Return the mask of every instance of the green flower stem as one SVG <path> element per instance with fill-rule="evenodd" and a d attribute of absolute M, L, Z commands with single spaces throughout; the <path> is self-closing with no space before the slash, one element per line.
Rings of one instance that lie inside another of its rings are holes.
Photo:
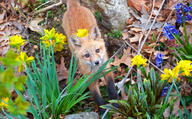
<path fill-rule="evenodd" d="M 186 114 L 188 117 L 189 119 L 190 117 L 189 112 L 187 110 L 185 104 L 183 100 L 177 87 L 175 83 L 173 83 L 176 90 L 180 99 L 182 104 L 184 108 L 184 110 Z"/>
<path fill-rule="evenodd" d="M 168 98 L 173 88 L 175 81 L 176 83 L 176 78 L 175 78 L 172 84 L 173 85 L 171 85 L 166 97 L 163 105 L 160 113 L 160 119 L 161 119 L 162 116 L 164 111 L 166 108 L 166 103 L 168 100 Z"/>
<path fill-rule="evenodd" d="M 142 92 L 145 98 L 145 95 L 145 94 L 142 81 L 141 78 L 141 73 L 140 73 L 136 74 L 139 75 L 139 79 Z M 149 112 L 149 109 L 146 99 L 145 99 L 146 109 L 147 107 L 147 112 Z M 138 70 L 141 72 L 140 67 L 137 67 L 137 71 Z M 140 89 L 139 88 L 139 90 L 140 90 Z"/>
<path fill-rule="evenodd" d="M 165 99 L 162 109 L 160 115 L 160 119 L 161 117 L 162 116 L 164 111 L 166 107 L 166 103 L 168 100 L 168 98 L 173 88 L 173 86 L 174 86 L 177 92 L 183 106 L 186 114 L 188 117 L 189 118 L 190 117 L 189 113 L 186 108 L 185 104 L 183 100 L 177 87 L 175 83 L 176 82 L 176 78 L 175 78 L 171 86 L 170 87 L 170 88 Z"/>

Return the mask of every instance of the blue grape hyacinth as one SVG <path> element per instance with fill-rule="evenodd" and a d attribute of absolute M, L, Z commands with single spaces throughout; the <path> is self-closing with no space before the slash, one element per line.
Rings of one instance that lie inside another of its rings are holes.
<path fill-rule="evenodd" d="M 176 26 L 172 26 L 168 23 L 167 23 L 163 30 L 163 34 L 170 39 L 170 40 L 175 39 L 174 35 L 178 35 L 179 33 L 179 31 L 174 27 Z"/>
<path fill-rule="evenodd" d="M 162 92 L 161 96 L 165 96 L 166 95 L 169 88 L 169 86 L 168 86 L 164 87 L 164 88 Z"/>
<path fill-rule="evenodd" d="M 192 3 L 189 4 L 191 5 L 187 5 L 182 3 L 177 3 L 179 4 L 175 5 L 176 13 L 176 18 L 177 16 L 176 22 L 180 24 L 184 23 L 183 22 L 184 20 L 184 22 L 192 20 Z"/>
<path fill-rule="evenodd" d="M 162 62 L 163 64 L 163 55 L 160 53 L 158 53 L 155 58 L 156 58 L 156 64 L 158 68 Z"/>

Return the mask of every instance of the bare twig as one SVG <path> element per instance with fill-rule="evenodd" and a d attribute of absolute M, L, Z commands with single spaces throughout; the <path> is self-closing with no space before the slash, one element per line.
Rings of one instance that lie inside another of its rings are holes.
<path fill-rule="evenodd" d="M 114 58 L 117 54 L 118 53 L 126 46 L 125 43 L 115 52 L 115 54 L 114 55 L 110 57 L 110 59 Z"/>
<path fill-rule="evenodd" d="M 45 8 L 39 10 L 34 13 L 37 14 L 42 12 L 44 12 L 51 9 L 55 7 L 57 7 L 65 3 L 64 0 L 59 0 L 61 1 L 57 3 L 49 6 Z"/>
<path fill-rule="evenodd" d="M 36 8 L 34 9 L 36 10 L 47 4 L 51 2 L 52 1 L 48 1 L 40 5 Z"/>

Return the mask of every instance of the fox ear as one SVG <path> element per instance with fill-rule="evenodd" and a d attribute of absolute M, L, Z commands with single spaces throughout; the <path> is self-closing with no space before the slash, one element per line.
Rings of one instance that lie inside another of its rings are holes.
<path fill-rule="evenodd" d="M 80 42 L 81 39 L 75 35 L 71 35 L 70 40 L 69 40 L 73 48 L 76 47 L 81 47 L 81 40 Z"/>
<path fill-rule="evenodd" d="M 90 31 L 90 38 L 91 38 L 95 40 L 98 38 L 101 38 L 101 34 L 99 29 L 98 26 L 93 26 Z"/>

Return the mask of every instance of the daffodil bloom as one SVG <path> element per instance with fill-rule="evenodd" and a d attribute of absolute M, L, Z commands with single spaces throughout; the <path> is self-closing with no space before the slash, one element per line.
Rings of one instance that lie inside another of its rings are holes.
<path fill-rule="evenodd" d="M 45 44 L 45 46 L 47 49 L 52 45 L 54 48 L 55 53 L 56 51 L 60 51 L 64 49 L 63 45 L 66 44 L 66 36 L 64 36 L 64 35 L 60 33 L 60 34 L 55 32 L 55 30 L 53 27 L 50 31 L 45 29 L 45 31 L 44 29 L 45 34 L 44 36 L 39 39 L 41 39 L 43 44 Z"/>
<path fill-rule="evenodd" d="M 43 40 L 42 43 L 46 45 L 44 46 L 48 49 L 51 45 L 50 41 L 48 40 Z"/>
<path fill-rule="evenodd" d="M 61 33 L 56 33 L 55 38 L 56 40 L 56 44 L 61 43 L 65 43 L 66 45 L 66 36 L 65 36 Z"/>
<path fill-rule="evenodd" d="M 180 72 L 180 68 L 179 67 L 175 67 L 172 69 L 173 75 L 173 77 L 171 78 L 175 79 L 175 77 L 177 81 L 180 81 L 180 77 L 179 76 Z"/>
<path fill-rule="evenodd" d="M 178 82 L 179 80 L 180 82 L 180 77 L 178 76 L 187 76 L 187 77 L 191 76 L 192 67 L 191 63 L 192 63 L 190 60 L 181 60 L 178 64 L 177 62 L 177 66 L 173 68 L 173 70 L 165 68 L 164 71 L 165 74 L 162 74 L 161 76 L 162 80 L 168 80 L 168 82 L 172 82 L 172 80 L 176 78 Z"/>
<path fill-rule="evenodd" d="M 192 65 L 192 61 L 188 60 L 183 60 L 179 61 L 179 62 L 176 67 L 179 67 L 180 69 L 181 75 L 189 77 L 191 76 L 192 67 L 191 63 Z"/>
<path fill-rule="evenodd" d="M 76 35 L 81 38 L 84 37 L 88 36 L 88 30 L 86 29 L 78 29 L 78 32 L 74 35 Z"/>
<path fill-rule="evenodd" d="M 0 108 L 3 107 L 7 108 L 8 107 L 8 104 L 5 104 L 8 103 L 9 100 L 9 98 L 7 97 L 6 98 L 3 98 L 0 100 Z M 2 102 L 1 100 L 3 100 Z M 5 103 L 5 102 L 7 102 Z M 4 102 L 3 102 L 4 101 Z"/>
<path fill-rule="evenodd" d="M 31 62 L 33 59 L 34 61 L 34 57 L 32 56 L 28 57 L 26 53 L 24 52 L 20 52 L 20 56 L 19 54 L 18 59 L 19 60 L 26 63 L 27 64 Z"/>
<path fill-rule="evenodd" d="M 161 74 L 161 80 L 168 80 L 168 82 L 172 82 L 172 79 L 173 81 L 176 77 L 178 82 L 179 80 L 180 82 L 180 78 L 178 76 L 179 73 L 179 69 L 178 68 L 174 68 L 173 70 L 165 68 L 164 70 L 164 74 Z"/>
<path fill-rule="evenodd" d="M 34 57 L 32 56 L 28 57 L 26 53 L 24 52 L 20 52 L 20 54 L 17 58 L 17 60 L 18 60 L 24 63 L 29 64 L 33 59 L 34 61 Z M 21 64 L 18 69 L 19 72 L 22 72 L 24 70 L 25 66 L 22 64 Z"/>
<path fill-rule="evenodd" d="M 10 46 L 17 48 L 19 51 L 20 49 L 20 47 L 25 43 L 25 39 L 24 41 L 21 36 L 15 35 L 16 36 L 9 37 L 10 41 L 9 45 L 10 43 Z"/>
<path fill-rule="evenodd" d="M 45 40 L 49 40 L 47 41 L 55 39 L 55 35 L 56 33 L 54 28 L 53 27 L 50 31 L 46 29 L 44 29 L 44 31 L 45 35 L 39 39 Z"/>
<path fill-rule="evenodd" d="M 131 66 L 137 65 L 137 67 L 140 67 L 141 65 L 146 66 L 147 65 L 146 61 L 147 63 L 147 59 L 143 58 L 141 55 L 140 53 L 140 55 L 136 55 L 132 60 L 131 58 Z"/>
<path fill-rule="evenodd" d="M 57 33 L 56 36 L 56 40 L 54 48 L 55 53 L 57 51 L 62 51 L 64 49 L 63 46 L 65 43 L 66 45 L 66 36 L 64 36 L 64 35 L 60 33 L 61 34 Z"/>

